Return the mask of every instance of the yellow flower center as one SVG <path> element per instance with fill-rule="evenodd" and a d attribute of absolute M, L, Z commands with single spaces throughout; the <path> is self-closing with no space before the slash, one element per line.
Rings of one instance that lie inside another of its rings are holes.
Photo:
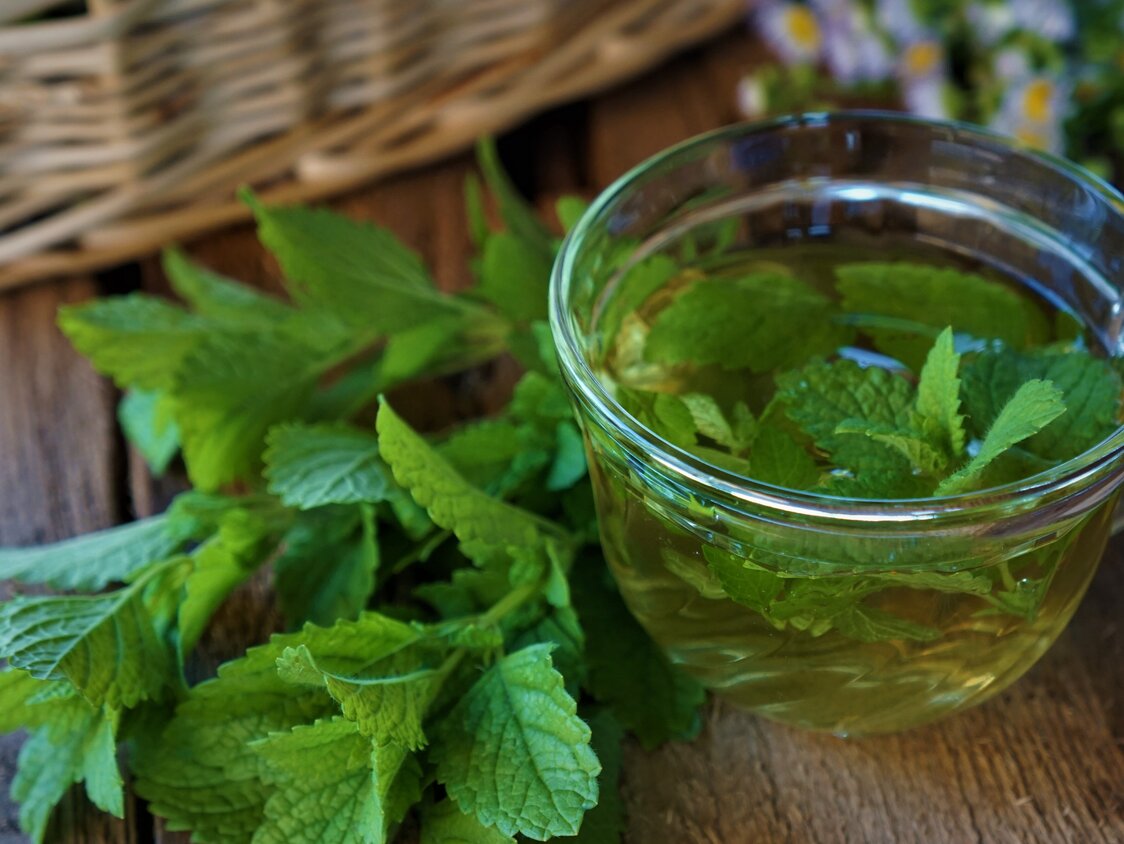
<path fill-rule="evenodd" d="M 1023 126 L 1018 129 L 1015 133 L 1015 137 L 1021 142 L 1029 146 L 1039 149 L 1047 149 L 1049 145 L 1049 139 L 1041 132 L 1031 127 Z"/>
<path fill-rule="evenodd" d="M 1054 93 L 1054 86 L 1049 80 L 1039 79 L 1028 84 L 1023 94 L 1023 111 L 1027 118 L 1032 121 L 1042 123 L 1050 120 L 1052 109 L 1051 107 Z"/>
<path fill-rule="evenodd" d="M 942 50 L 936 42 L 930 41 L 923 41 L 911 45 L 906 49 L 903 60 L 906 73 L 911 76 L 920 77 L 929 75 L 937 70 L 942 57 Z"/>
<path fill-rule="evenodd" d="M 790 5 L 785 14 L 785 26 L 794 43 L 802 49 L 811 52 L 818 51 L 822 37 L 817 19 L 811 10 L 804 6 Z"/>

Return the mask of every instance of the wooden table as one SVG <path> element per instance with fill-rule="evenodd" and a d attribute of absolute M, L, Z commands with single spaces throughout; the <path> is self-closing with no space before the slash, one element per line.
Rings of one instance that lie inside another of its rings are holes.
<path fill-rule="evenodd" d="M 701 738 L 650 753 L 628 748 L 624 784 L 629 810 L 629 844 L 763 844 L 767 842 L 951 842 L 1122 843 L 1124 823 L 1124 540 L 1114 543 L 1067 633 L 1027 677 L 995 701 L 939 725 L 897 736 L 849 742 L 796 732 L 713 703 Z M 74 354 L 53 324 L 57 307 L 98 294 L 164 289 L 160 271 L 151 259 L 97 276 L 69 278 L 0 297 L 0 546 L 51 541 L 160 511 L 183 480 L 154 481 L 124 442 L 114 422 L 115 391 Z M 594 193 L 632 165 L 670 143 L 733 120 L 734 81 L 758 54 L 745 34 L 734 33 L 626 87 L 541 116 L 503 138 L 500 146 L 519 184 L 546 207 L 561 192 Z M 461 206 L 461 187 L 472 160 L 464 156 L 356 193 L 335 203 L 340 210 L 387 225 L 428 258 L 443 287 L 465 286 L 470 245 Z M 187 842 L 186 836 L 164 833 L 139 801 L 131 801 L 123 823 L 97 814 L 75 790 L 58 813 L 50 842 Z M 265 582 L 255 582 L 232 598 L 205 643 L 201 673 L 277 627 Z M 276 287 L 276 269 L 246 226 L 189 244 L 189 252 L 222 273 Z M 16 808 L 0 796 L 0 844 L 23 842 L 16 825 Z M 19 738 L 0 739 L 0 785 L 5 793 L 13 772 Z"/>

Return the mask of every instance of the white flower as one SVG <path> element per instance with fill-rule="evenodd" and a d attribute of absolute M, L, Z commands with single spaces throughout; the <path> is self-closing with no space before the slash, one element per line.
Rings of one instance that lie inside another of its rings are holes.
<path fill-rule="evenodd" d="M 985 46 L 994 45 L 1017 25 L 1011 4 L 1004 0 L 977 0 L 968 5 L 965 14 L 972 36 Z"/>
<path fill-rule="evenodd" d="M 791 2 L 766 2 L 758 9 L 757 18 L 762 37 L 785 64 L 809 63 L 817 60 L 821 51 L 823 36 L 819 22 L 813 10 L 806 6 Z"/>
<path fill-rule="evenodd" d="M 942 77 L 937 76 L 903 80 L 902 85 L 902 97 L 907 109 L 912 113 L 930 119 L 948 119 L 951 115 L 948 108 L 946 93 L 946 80 Z"/>
<path fill-rule="evenodd" d="M 756 119 L 762 117 L 767 111 L 767 93 L 764 85 L 756 74 L 747 74 L 739 80 L 736 90 L 736 97 L 738 109 L 741 115 L 749 119 Z"/>
<path fill-rule="evenodd" d="M 995 118 L 991 124 L 992 128 L 1015 137 L 1029 145 L 1059 154 L 1063 152 L 1064 142 L 1062 127 L 1069 101 L 1070 86 L 1048 76 L 1040 75 L 1029 77 L 1009 89 Z"/>
<path fill-rule="evenodd" d="M 996 78 L 1007 85 L 1012 85 L 1022 81 L 1032 73 L 1029 58 L 1025 51 L 1017 47 L 1012 46 L 1000 50 L 992 57 L 993 67 Z"/>
<path fill-rule="evenodd" d="M 934 40 L 922 40 L 909 45 L 902 51 L 898 65 L 898 74 L 903 100 L 908 110 L 921 116 L 934 119 L 946 119 L 951 116 L 948 106 L 947 92 L 948 82 L 948 64 L 945 49 L 941 42 Z"/>
<path fill-rule="evenodd" d="M 929 33 L 922 20 L 915 13 L 912 0 L 877 0 L 875 7 L 876 18 L 883 29 L 893 37 L 896 41 L 908 43 L 926 38 Z"/>
<path fill-rule="evenodd" d="M 1076 30 L 1076 23 L 1070 4 L 1064 0 L 1011 0 L 1010 9 L 1016 27 L 1039 35 L 1048 40 L 1056 42 L 1066 41 L 1074 37 Z"/>
<path fill-rule="evenodd" d="M 864 81 L 882 81 L 892 74 L 894 62 L 882 38 L 874 29 L 868 13 L 859 6 L 843 7 L 825 16 L 824 57 L 829 70 L 835 79 L 844 84 L 852 84 Z"/>
<path fill-rule="evenodd" d="M 899 76 L 904 80 L 918 80 L 939 78 L 943 80 L 947 74 L 947 62 L 945 49 L 942 43 L 936 40 L 922 40 L 909 44 L 901 53 L 898 65 Z"/>

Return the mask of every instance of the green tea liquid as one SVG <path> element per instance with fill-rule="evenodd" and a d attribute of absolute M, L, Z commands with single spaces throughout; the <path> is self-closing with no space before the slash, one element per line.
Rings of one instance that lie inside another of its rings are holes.
<path fill-rule="evenodd" d="M 866 636 L 833 624 L 797 617 L 782 623 L 726 596 L 707 559 L 712 537 L 704 524 L 693 530 L 669 520 L 659 502 L 637 494 L 638 485 L 591 460 L 605 553 L 626 602 L 641 624 L 680 666 L 726 698 L 767 717 L 806 728 L 851 735 L 908 728 L 994 695 L 1022 674 L 1049 647 L 1073 614 L 1097 565 L 1110 530 L 1111 500 L 1063 531 L 1048 533 L 1004 559 L 964 564 L 986 580 L 985 593 L 894 586 L 891 561 L 870 559 L 870 567 L 890 574 L 881 587 L 864 591 L 854 606 L 864 614 L 884 614 L 932 632 L 923 638 L 877 633 Z M 620 394 L 706 394 L 727 408 L 740 400 L 757 416 L 768 408 L 775 389 L 774 373 L 728 368 L 719 363 L 654 364 L 644 353 L 651 328 L 682 289 L 705 276 L 707 284 L 721 284 L 749 273 L 771 271 L 795 276 L 828 298 L 836 298 L 836 268 L 855 262 L 900 260 L 976 273 L 1023 298 L 1033 313 L 1042 344 L 1062 342 L 1091 345 L 1074 319 L 1017 281 L 959 256 L 910 242 L 894 248 L 875 240 L 754 250 L 750 258 L 683 270 L 622 315 L 613 316 L 610 304 L 605 324 L 616 326 L 614 336 L 605 340 L 598 374 Z M 815 577 L 815 558 L 810 558 L 802 573 L 787 579 L 775 600 L 807 592 L 811 580 L 828 596 L 854 588 L 861 573 Z M 829 354 L 908 375 L 897 361 L 875 348 L 861 331 Z M 910 331 L 888 311 L 842 315 L 848 323 Z M 918 326 L 925 346 L 933 342 L 934 326 Z M 753 313 L 746 313 L 746 333 L 759 329 Z M 697 451 L 704 459 L 717 453 L 712 444 Z M 659 418 L 641 420 L 661 434 Z M 1036 591 L 1035 599 L 1019 602 L 1020 592 Z"/>

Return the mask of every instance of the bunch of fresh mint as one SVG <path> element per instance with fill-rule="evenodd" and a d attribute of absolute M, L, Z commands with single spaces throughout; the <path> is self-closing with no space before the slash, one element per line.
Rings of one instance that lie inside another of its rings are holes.
<path fill-rule="evenodd" d="M 411 814 L 424 842 L 499 842 L 570 835 L 590 844 L 619 841 L 623 822 L 617 790 L 621 740 L 627 730 L 647 746 L 696 731 L 703 691 L 675 671 L 632 619 L 605 576 L 581 440 L 558 376 L 546 324 L 548 274 L 558 243 L 506 181 L 490 144 L 482 144 L 479 159 L 503 228 L 491 230 L 479 181 L 466 184 L 478 284 L 462 295 L 440 293 L 420 260 L 386 231 L 322 211 L 263 207 L 249 195 L 263 241 L 284 269 L 289 302 L 263 294 L 167 253 L 166 273 L 185 306 L 137 293 L 64 309 L 59 324 L 77 347 L 126 392 L 119 411 L 123 428 L 158 473 L 180 451 L 195 490 L 179 496 L 164 515 L 46 547 L 0 551 L 0 578 L 74 594 L 17 596 L 0 607 L 0 731 L 30 730 L 12 787 L 26 832 L 43 841 L 52 807 L 78 781 L 97 807 L 122 816 L 124 779 L 117 760 L 126 758 L 135 789 L 172 830 L 191 830 L 194 841 L 230 844 L 385 842 Z M 509 352 L 527 368 L 505 413 L 431 437 L 419 435 L 380 397 L 401 383 L 459 372 Z M 265 565 L 291 629 L 219 668 L 217 677 L 190 687 L 183 666 L 223 599 Z M 569 226 L 584 206 L 566 198 L 557 209 Z"/>

